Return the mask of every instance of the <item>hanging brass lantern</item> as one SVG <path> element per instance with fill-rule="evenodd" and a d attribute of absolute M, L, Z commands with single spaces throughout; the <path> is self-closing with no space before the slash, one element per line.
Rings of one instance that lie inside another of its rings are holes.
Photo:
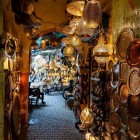
<path fill-rule="evenodd" d="M 68 35 L 71 35 L 75 32 L 75 28 L 74 28 L 69 25 L 67 25 L 63 27 L 63 32 Z"/>
<path fill-rule="evenodd" d="M 26 1 L 22 1 L 21 10 L 21 12 L 26 13 L 29 15 L 31 15 L 33 13 L 34 9 L 34 7 L 35 5 L 33 0 L 27 0 L 29 1 L 24 0 Z"/>
<path fill-rule="evenodd" d="M 84 1 L 72 1 L 74 2 L 70 2 L 67 6 L 66 8 L 67 12 L 75 16 L 82 16 L 83 14 L 84 7 L 85 3 Z"/>
<path fill-rule="evenodd" d="M 90 123 L 91 125 L 94 119 L 88 107 L 85 107 L 82 111 L 80 117 L 80 119 L 82 123 L 82 127 L 85 128 L 85 125 L 89 124 L 87 125 L 89 125 Z"/>
<path fill-rule="evenodd" d="M 75 63 L 76 60 L 74 55 L 71 55 L 69 58 L 69 60 L 73 63 Z"/>
<path fill-rule="evenodd" d="M 24 31 L 25 29 L 26 36 L 28 39 L 32 39 L 36 37 L 37 37 L 37 36 L 39 32 L 38 28 L 25 28 Z"/>
<path fill-rule="evenodd" d="M 113 54 L 113 49 L 111 45 L 109 44 L 105 44 L 104 38 L 102 33 L 101 33 L 99 38 L 98 43 L 93 50 L 93 56 L 94 56 L 96 61 L 99 63 L 104 63 L 108 62 L 111 58 L 112 52 Z"/>
<path fill-rule="evenodd" d="M 62 38 L 61 42 L 65 44 L 69 44 L 69 37 L 66 37 Z"/>
<path fill-rule="evenodd" d="M 42 40 L 40 45 L 41 49 L 42 50 L 46 50 L 46 40 Z"/>
<path fill-rule="evenodd" d="M 30 45 L 31 50 L 36 50 L 38 47 L 37 43 L 34 41 L 32 41 Z"/>
<path fill-rule="evenodd" d="M 52 37 L 51 39 L 50 37 L 50 43 L 49 43 L 51 47 L 52 47 L 56 48 L 60 46 L 60 42 L 56 37 Z"/>
<path fill-rule="evenodd" d="M 82 42 L 79 36 L 78 35 L 74 35 L 69 38 L 69 42 L 71 46 L 75 47 L 75 48 L 80 46 Z"/>
<path fill-rule="evenodd" d="M 90 0 L 86 3 L 85 8 L 83 14 L 84 19 L 86 23 L 86 26 L 90 28 L 96 28 L 98 26 L 102 19 L 102 12 L 100 4 L 97 0 Z"/>
<path fill-rule="evenodd" d="M 66 56 L 70 56 L 74 54 L 75 52 L 75 51 L 74 47 L 73 47 L 69 45 L 67 46 L 63 49 L 63 55 Z"/>

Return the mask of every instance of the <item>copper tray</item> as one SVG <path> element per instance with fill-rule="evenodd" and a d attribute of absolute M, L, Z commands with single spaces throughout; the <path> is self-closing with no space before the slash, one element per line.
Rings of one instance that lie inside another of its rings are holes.
<path fill-rule="evenodd" d="M 119 80 L 119 64 L 117 63 L 118 64 L 114 65 L 111 71 L 110 76 L 110 83 L 112 88 L 116 88 L 118 86 Z"/>
<path fill-rule="evenodd" d="M 127 82 L 128 90 L 131 95 L 138 95 L 140 92 L 140 80 L 139 73 L 140 73 L 138 68 L 131 68 L 129 72 L 128 81 Z"/>
<path fill-rule="evenodd" d="M 120 80 L 124 80 L 127 81 L 128 73 L 129 73 L 129 69 L 130 69 L 128 64 L 125 62 L 120 62 L 120 63 L 119 69 L 120 68 L 119 72 L 120 70 L 119 74 L 119 78 Z"/>
<path fill-rule="evenodd" d="M 120 109 L 119 117 L 120 115 L 120 121 L 123 128 L 126 128 L 127 127 L 128 119 L 128 112 L 126 107 L 125 106 L 121 106 L 123 107 Z"/>
<path fill-rule="evenodd" d="M 122 82 L 122 84 L 121 82 L 118 88 L 119 90 L 119 94 L 120 102 L 125 103 L 127 100 L 129 93 L 128 94 L 128 89 L 127 84 Z"/>
<path fill-rule="evenodd" d="M 128 123 L 128 132 L 129 136 L 133 139 L 139 140 L 140 136 L 140 121 L 132 120 L 134 119 L 129 118 Z"/>
<path fill-rule="evenodd" d="M 20 109 L 20 101 L 18 96 L 15 96 L 13 106 L 13 110 L 12 114 L 13 118 L 12 116 L 13 120 L 13 128 L 16 135 L 16 136 L 20 134 L 21 128 L 21 122 Z"/>
<path fill-rule="evenodd" d="M 110 112 L 109 117 L 109 121 L 112 133 L 113 132 L 117 132 L 119 130 L 120 126 L 120 119 L 118 115 L 118 113 L 114 112 Z"/>
<path fill-rule="evenodd" d="M 134 34 L 132 30 L 130 28 L 126 28 L 122 30 L 118 38 L 117 43 L 117 47 L 116 45 L 118 56 L 119 54 L 119 59 L 121 60 L 125 60 L 126 58 L 126 52 L 129 45 L 134 38 Z"/>
<path fill-rule="evenodd" d="M 119 98 L 117 89 L 114 89 L 112 92 L 112 94 L 110 98 L 110 105 L 112 110 L 114 111 L 118 111 L 120 105 L 119 102 Z"/>
<path fill-rule="evenodd" d="M 129 66 L 130 65 L 132 67 L 136 67 L 140 65 L 140 39 L 136 39 L 132 41 L 129 46 L 127 50 L 126 56 L 126 60 Z"/>
<path fill-rule="evenodd" d="M 140 94 L 135 96 L 133 95 L 129 95 L 127 103 L 128 112 L 130 117 L 134 119 L 140 119 Z"/>

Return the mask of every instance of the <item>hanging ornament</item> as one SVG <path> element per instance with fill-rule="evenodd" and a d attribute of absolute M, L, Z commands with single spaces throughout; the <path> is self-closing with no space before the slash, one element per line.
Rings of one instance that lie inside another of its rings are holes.
<path fill-rule="evenodd" d="M 32 39 L 36 37 L 38 37 L 36 36 L 40 33 L 39 32 L 38 28 L 25 28 L 24 31 L 25 29 L 26 36 L 28 39 Z"/>
<path fill-rule="evenodd" d="M 68 13 L 69 13 L 75 16 L 82 16 L 83 14 L 84 7 L 85 3 L 84 1 L 75 1 L 71 2 L 68 4 L 66 9 Z"/>
<path fill-rule="evenodd" d="M 76 31 L 74 31 L 78 34 L 76 35 L 83 36 L 91 36 L 93 34 L 94 30 L 95 29 L 92 29 L 86 26 L 86 22 L 84 20 L 82 16 L 79 20 L 79 22 L 76 28 Z"/>
<path fill-rule="evenodd" d="M 71 46 L 75 47 L 75 48 L 80 46 L 82 42 L 79 36 L 78 35 L 74 35 L 69 38 L 69 42 Z"/>
<path fill-rule="evenodd" d="M 70 63 L 75 63 L 76 60 L 74 55 L 71 55 L 69 58 L 69 60 L 72 62 Z"/>
<path fill-rule="evenodd" d="M 63 27 L 63 32 L 68 35 L 71 35 L 75 32 L 75 28 L 74 28 L 69 25 L 67 25 Z"/>
<path fill-rule="evenodd" d="M 60 46 L 60 42 L 56 37 L 52 37 L 51 39 L 50 37 L 50 46 L 56 48 Z"/>
<path fill-rule="evenodd" d="M 70 56 L 74 54 L 75 52 L 75 51 L 74 47 L 73 47 L 69 45 L 67 46 L 63 49 L 63 55 L 66 56 Z"/>
<path fill-rule="evenodd" d="M 100 4 L 97 0 L 90 0 L 86 3 L 85 8 L 83 14 L 84 19 L 86 23 L 86 26 L 90 28 L 96 28 L 98 26 L 102 19 L 102 12 Z"/>
<path fill-rule="evenodd" d="M 108 62 L 111 58 L 112 52 L 113 54 L 113 49 L 111 45 L 107 44 L 105 44 L 104 38 L 102 33 L 101 33 L 99 38 L 98 43 L 93 50 L 93 56 L 94 56 L 96 61 L 99 63 L 103 63 Z"/>
<path fill-rule="evenodd" d="M 41 50 L 46 50 L 46 40 L 42 40 L 40 46 Z"/>
<path fill-rule="evenodd" d="M 34 41 L 32 41 L 30 45 L 31 50 L 36 50 L 38 48 L 38 44 Z"/>
<path fill-rule="evenodd" d="M 69 44 L 69 37 L 66 37 L 62 38 L 61 42 L 65 44 Z"/>

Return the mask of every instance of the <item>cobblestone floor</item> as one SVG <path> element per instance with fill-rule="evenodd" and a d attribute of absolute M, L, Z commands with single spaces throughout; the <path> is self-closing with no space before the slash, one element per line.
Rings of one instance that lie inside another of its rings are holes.
<path fill-rule="evenodd" d="M 29 121 L 29 127 L 26 129 L 22 130 L 22 131 L 18 139 L 19 140 L 84 140 L 84 136 L 75 128 L 73 121 L 73 112 L 71 111 L 67 108 L 65 108 L 65 103 L 63 98 L 62 95 L 53 93 L 52 95 L 45 95 L 45 97 L 46 105 L 41 105 L 41 103 L 36 107 L 37 106 L 32 106 L 32 110 L 30 114 Z"/>

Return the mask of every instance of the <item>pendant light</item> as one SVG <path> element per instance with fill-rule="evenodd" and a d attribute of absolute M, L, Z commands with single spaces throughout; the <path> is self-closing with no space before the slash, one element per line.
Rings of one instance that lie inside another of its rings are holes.
<path fill-rule="evenodd" d="M 111 56 L 113 53 L 113 49 L 111 45 L 109 44 L 105 44 L 105 42 L 104 38 L 103 33 L 101 33 L 99 38 L 98 43 L 93 50 L 93 56 L 94 56 L 96 61 L 99 63 L 104 63 L 108 62 L 111 58 Z"/>
<path fill-rule="evenodd" d="M 40 46 L 41 50 L 46 50 L 46 40 L 42 40 Z"/>
<path fill-rule="evenodd" d="M 68 57 L 74 54 L 75 52 L 75 50 L 73 46 L 67 45 L 69 46 L 66 46 L 63 50 L 63 54 L 64 56 L 68 56 Z"/>
<path fill-rule="evenodd" d="M 75 47 L 75 48 L 80 46 L 82 42 L 80 37 L 77 35 L 71 35 L 73 36 L 69 37 L 69 44 L 74 47 Z"/>
<path fill-rule="evenodd" d="M 102 12 L 100 4 L 97 0 L 88 0 L 85 6 L 83 14 L 84 19 L 86 23 L 86 26 L 90 28 L 96 28 L 98 26 L 102 19 Z"/>

